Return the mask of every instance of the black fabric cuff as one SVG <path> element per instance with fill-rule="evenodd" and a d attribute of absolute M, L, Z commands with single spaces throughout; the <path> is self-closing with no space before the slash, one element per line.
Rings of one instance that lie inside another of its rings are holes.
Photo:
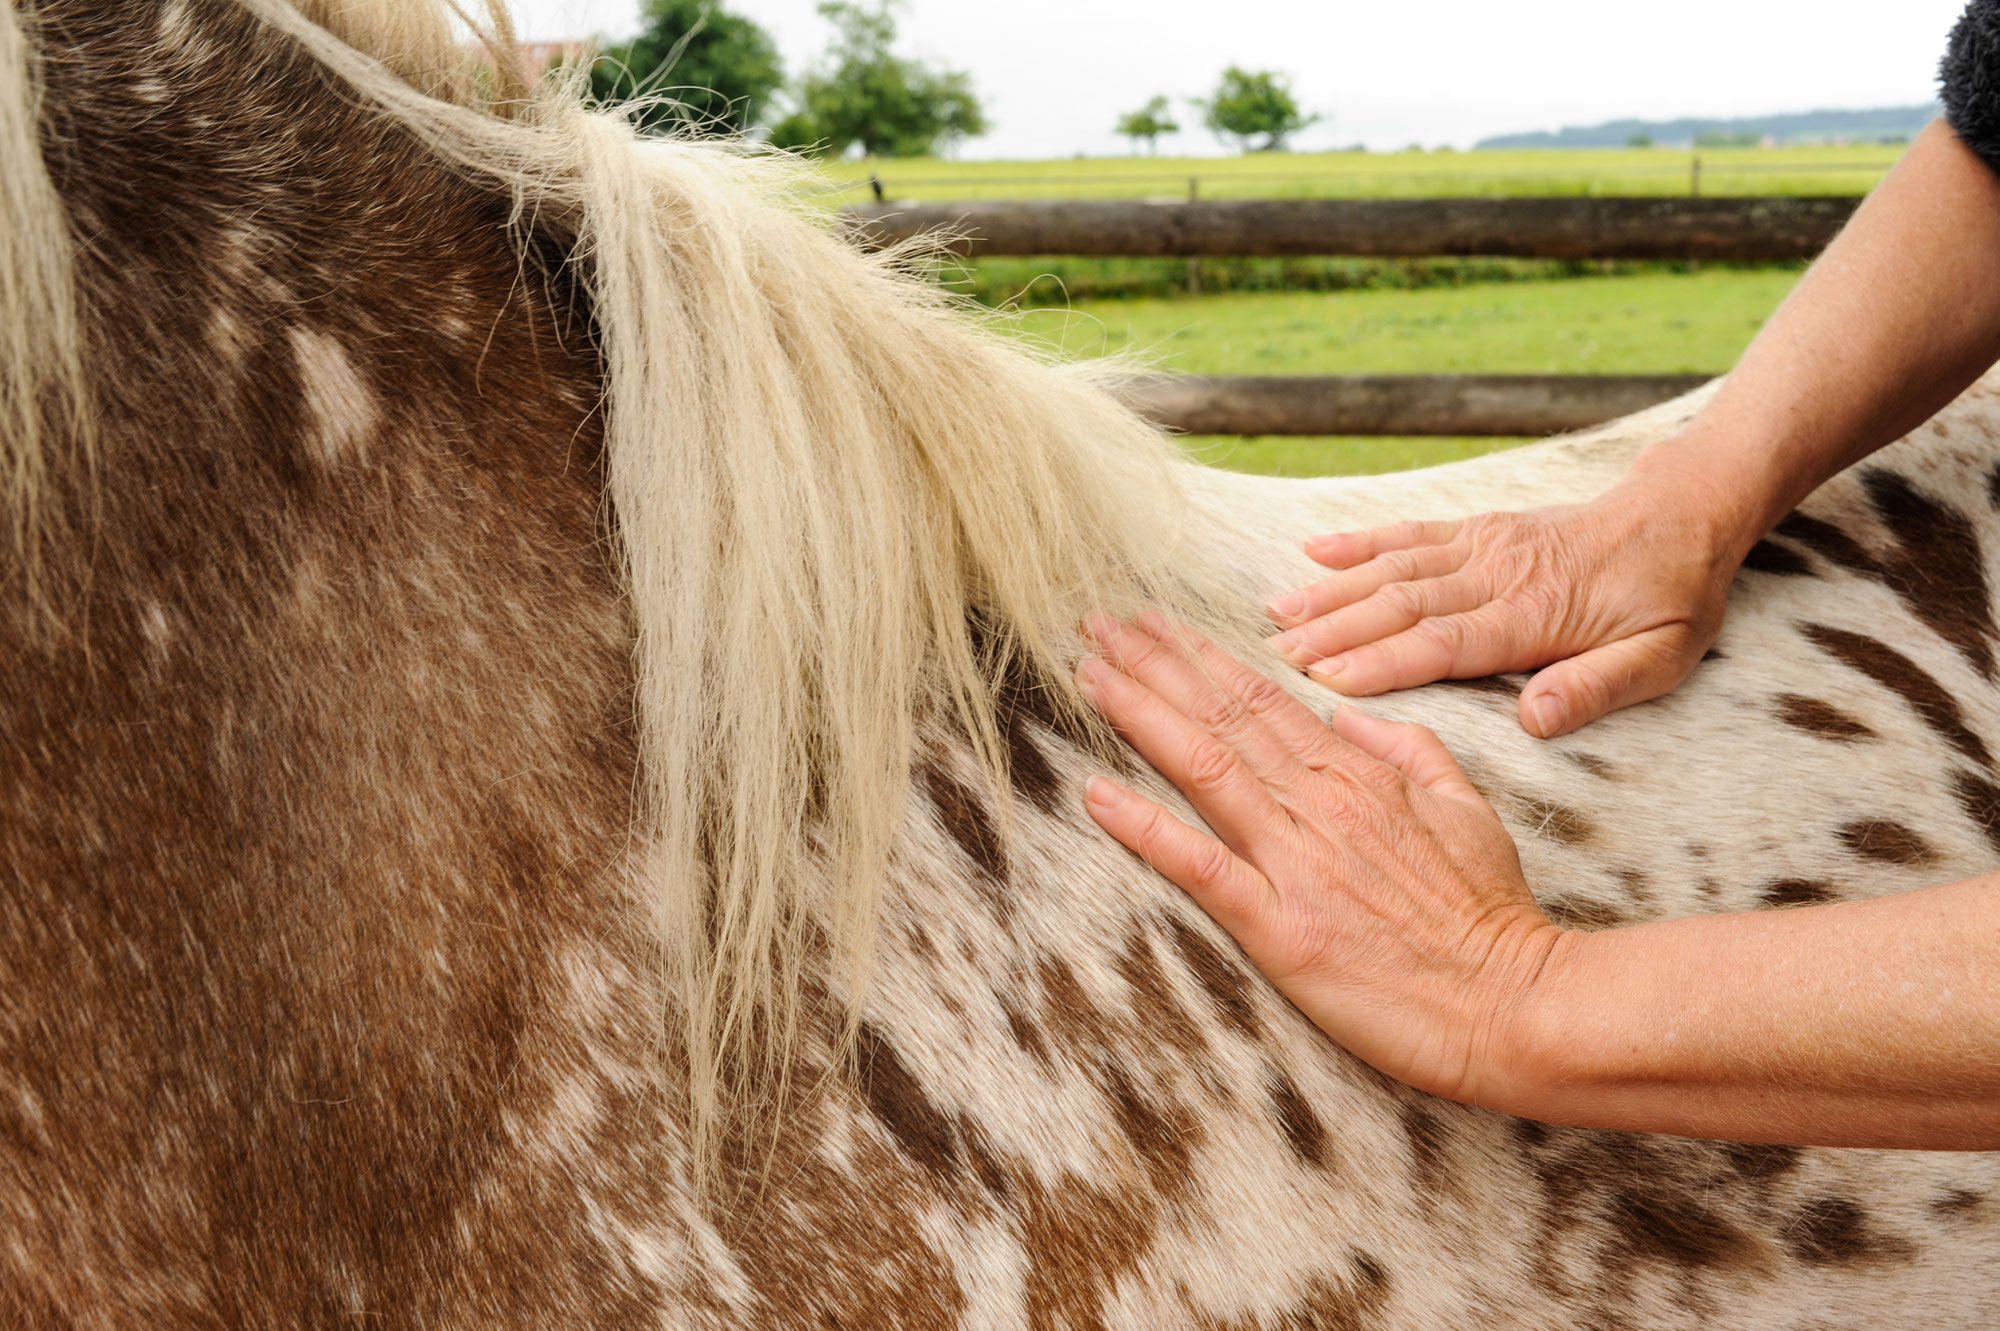
<path fill-rule="evenodd" d="M 1951 34 L 1940 68 L 1941 93 L 1947 119 L 1960 138 L 1990 167 L 2000 174 L 2000 0 L 1972 0 Z"/>

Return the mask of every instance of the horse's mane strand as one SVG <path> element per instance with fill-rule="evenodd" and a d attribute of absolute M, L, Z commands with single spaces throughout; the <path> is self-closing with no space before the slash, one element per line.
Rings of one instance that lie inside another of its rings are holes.
<path fill-rule="evenodd" d="M 797 163 L 741 146 L 641 140 L 620 116 L 586 110 L 576 77 L 552 77 L 527 101 L 485 102 L 450 26 L 451 0 L 237 0 L 456 168 L 512 192 L 519 228 L 562 238 L 590 295 L 604 364 L 608 490 L 635 622 L 642 855 L 666 973 L 667 1036 L 686 1061 L 697 1186 L 725 1113 L 777 1088 L 797 1029 L 801 964 L 817 920 L 849 963 L 849 1030 L 867 972 L 878 888 L 906 802 L 915 715 L 932 702 L 962 727 L 996 781 L 1005 774 L 995 703 L 1001 677 L 1031 680 L 1056 708 L 1079 708 L 1069 677 L 1077 618 L 1093 609 L 1216 604 L 1218 592 L 1169 568 L 1188 516 L 1167 443 L 1081 372 L 1040 362 L 907 272 L 906 254 L 869 256 L 842 242 L 803 197 Z M 42 436 L 24 428 L 23 394 L 73 372 L 76 350 L 49 331 L 22 332 L 24 310 L 66 311 L 58 206 L 44 176 L 17 165 L 33 132 L 30 84 L 11 77 L 0 130 L 7 143 L 8 468 L 17 513 L 31 496 Z M 2 39 L 18 70 L 23 42 L 10 14 Z"/>
<path fill-rule="evenodd" d="M 89 464 L 92 418 L 84 371 L 74 287 L 73 245 L 63 204 L 46 166 L 42 142 L 37 50 L 32 25 L 10 4 L 0 7 L 0 499 L 11 522 L 13 547 L 26 591 L 33 598 L 40 590 L 36 574 L 45 544 L 56 535 L 44 502 L 48 469 L 68 459 Z"/>

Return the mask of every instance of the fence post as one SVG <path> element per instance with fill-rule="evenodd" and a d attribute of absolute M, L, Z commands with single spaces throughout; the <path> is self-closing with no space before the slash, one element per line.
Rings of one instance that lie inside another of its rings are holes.
<path fill-rule="evenodd" d="M 1187 290 L 1190 295 L 1200 295 L 1201 287 L 1199 265 L 1199 258 L 1190 256 L 1186 262 L 1186 282 Z M 1193 202 L 1198 199 L 1198 176 L 1190 175 L 1188 179 L 1188 201 Z"/>
<path fill-rule="evenodd" d="M 1690 182 L 1690 197 L 1698 197 L 1700 192 L 1701 160 L 1698 153 L 1691 156 Z"/>

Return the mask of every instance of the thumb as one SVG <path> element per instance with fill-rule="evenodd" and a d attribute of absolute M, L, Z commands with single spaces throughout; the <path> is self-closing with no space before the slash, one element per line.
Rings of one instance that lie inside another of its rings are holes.
<path fill-rule="evenodd" d="M 1615 710 L 1668 693 L 1689 674 L 1698 655 L 1687 650 L 1690 638 L 1686 625 L 1676 624 L 1648 630 L 1553 664 L 1539 671 L 1522 691 L 1518 708 L 1522 726 L 1531 734 L 1546 739 L 1570 733 Z"/>

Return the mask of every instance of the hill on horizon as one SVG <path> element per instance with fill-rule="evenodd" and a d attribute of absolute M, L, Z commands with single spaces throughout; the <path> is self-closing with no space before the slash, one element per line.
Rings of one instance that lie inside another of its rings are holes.
<path fill-rule="evenodd" d="M 1738 143 L 1756 143 L 1768 139 L 1781 143 L 1816 143 L 1846 141 L 1874 141 L 1912 137 L 1943 111 L 1939 102 L 1918 105 L 1864 109 L 1844 109 L 1737 118 L 1688 118 L 1654 121 L 1626 118 L 1588 126 L 1566 126 L 1559 130 L 1508 134 L 1481 139 L 1474 149 L 1622 147 L 1643 136 L 1657 146 L 1686 146 L 1707 138 Z"/>

